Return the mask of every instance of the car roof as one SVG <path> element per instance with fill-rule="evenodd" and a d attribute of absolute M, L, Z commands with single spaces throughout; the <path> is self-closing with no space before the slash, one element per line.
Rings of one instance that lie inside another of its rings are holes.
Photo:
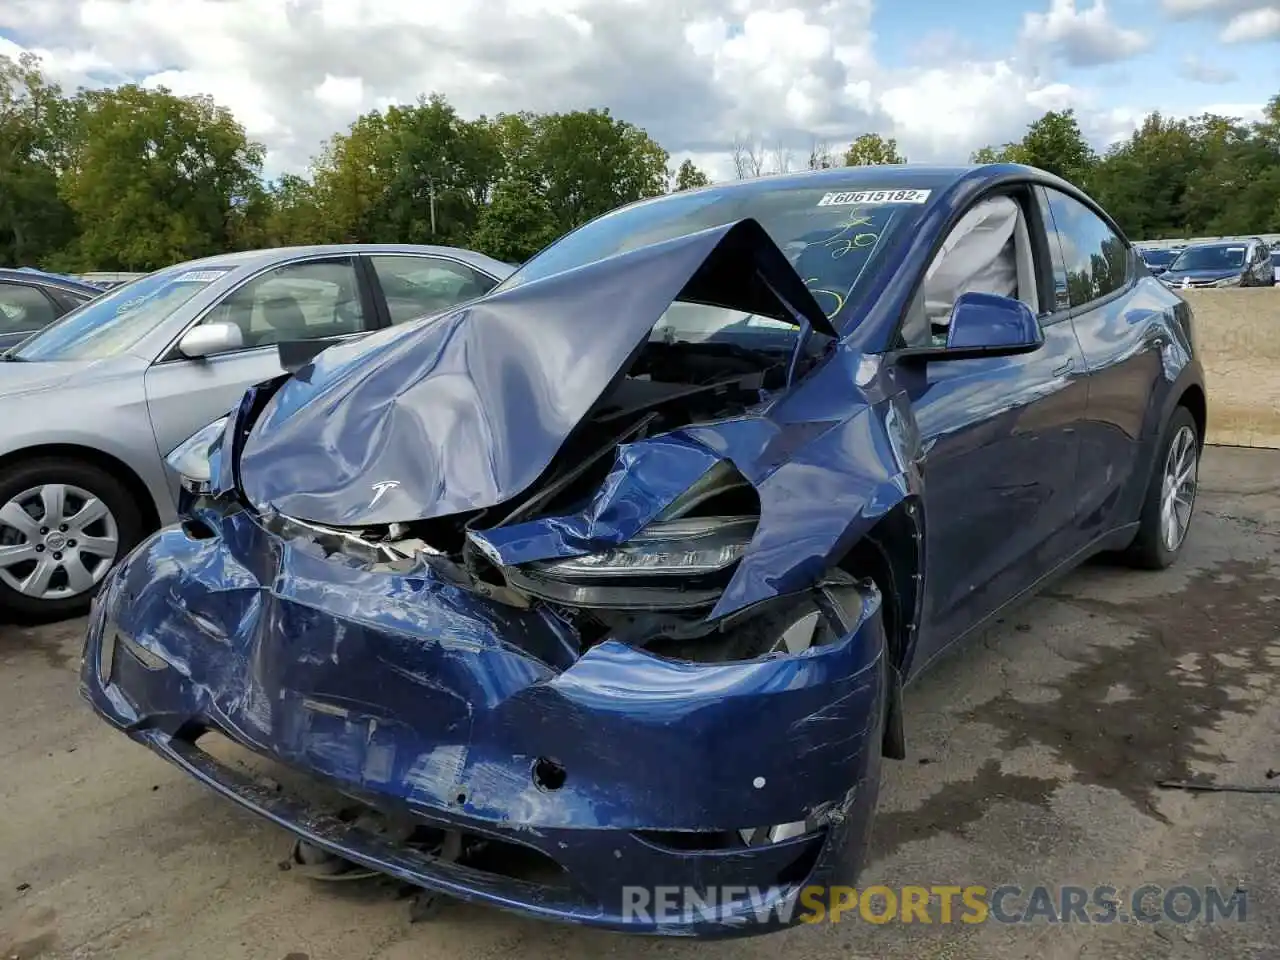
<path fill-rule="evenodd" d="M 170 268 L 210 268 L 217 267 L 257 269 L 287 260 L 316 256 L 399 254 L 432 255 L 459 260 L 503 280 L 513 270 L 512 266 L 469 249 L 438 245 L 396 244 L 372 244 L 350 243 L 279 247 L 226 253 L 175 264 Z"/>
<path fill-rule="evenodd" d="M 28 268 L 0 268 L 0 280 L 21 281 L 97 294 L 103 292 L 103 288 L 91 283 L 78 280 L 74 278 Z"/>
<path fill-rule="evenodd" d="M 942 189 L 983 167 L 979 165 L 961 166 L 907 163 L 837 167 L 829 169 L 769 175 L 715 184 L 680 193 L 718 192 L 747 194 L 772 192 L 780 189 L 825 186 L 833 190 L 875 189 L 879 190 L 918 189 Z M 660 201 L 671 194 L 652 199 Z"/>

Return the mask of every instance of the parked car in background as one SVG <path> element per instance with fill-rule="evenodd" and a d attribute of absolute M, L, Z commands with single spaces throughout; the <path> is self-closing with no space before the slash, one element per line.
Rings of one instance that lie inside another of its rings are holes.
<path fill-rule="evenodd" d="M 176 518 L 177 478 L 166 471 L 162 458 L 195 430 L 232 408 L 249 386 L 282 373 L 278 344 L 295 341 L 339 341 L 440 311 L 487 292 L 513 268 L 476 253 L 452 248 L 399 245 L 344 245 L 233 253 L 169 267 L 103 294 L 3 355 L 0 365 L 0 607 L 28 617 L 58 618 L 83 612 L 108 568 L 151 530 Z"/>
<path fill-rule="evenodd" d="M 0 352 L 15 345 L 77 307 L 103 293 L 100 287 L 71 278 L 25 268 L 13 269 L 0 268 Z"/>
<path fill-rule="evenodd" d="M 1111 217 L 1070 183 L 1026 166 L 842 166 L 679 192 L 618 209 L 566 235 L 466 307 L 328 349 L 293 373 L 253 388 L 224 422 L 174 456 L 198 496 L 184 522 L 151 536 L 108 576 L 87 629 L 80 688 L 109 723 L 238 804 L 295 832 L 294 862 L 332 876 L 355 864 L 437 892 L 561 921 L 663 935 L 746 935 L 801 921 L 807 909 L 784 910 L 806 887 L 855 884 L 871 838 L 883 757 L 904 757 L 903 684 L 1025 595 L 1099 551 L 1122 550 L 1138 567 L 1163 568 L 1177 559 L 1192 519 L 1207 406 L 1189 303 L 1153 278 Z M 266 788 L 210 743 L 229 740 L 286 766 L 301 787 Z M 654 890 L 711 892 L 711 901 L 637 905 L 631 893 Z"/>
<path fill-rule="evenodd" d="M 1273 271 L 1274 285 L 1280 286 L 1280 249 L 1273 249 L 1270 254 Z"/>
<path fill-rule="evenodd" d="M 110 289 L 132 281 L 146 275 L 145 273 L 133 272 L 92 272 L 90 273 L 82 274 L 80 278 L 85 281 L 100 286 L 104 289 Z"/>
<path fill-rule="evenodd" d="M 1224 241 L 1187 246 L 1159 278 L 1168 286 L 1182 288 L 1252 286 L 1271 286 L 1274 282 L 1270 252 L 1266 243 L 1257 238 L 1237 241 Z"/>
<path fill-rule="evenodd" d="M 1158 275 L 1164 272 L 1177 256 L 1177 251 L 1170 249 L 1156 249 L 1141 249 L 1140 254 L 1144 262 L 1154 275 Z"/>

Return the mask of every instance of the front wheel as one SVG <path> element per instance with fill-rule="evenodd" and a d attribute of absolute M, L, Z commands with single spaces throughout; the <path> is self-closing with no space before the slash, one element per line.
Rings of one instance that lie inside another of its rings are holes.
<path fill-rule="evenodd" d="M 1164 438 L 1142 508 L 1138 533 L 1125 558 L 1136 566 L 1155 570 L 1167 568 L 1174 562 L 1181 551 L 1191 522 L 1198 485 L 1198 469 L 1201 443 L 1196 422 L 1188 409 L 1181 407 L 1176 408 L 1166 428 Z"/>
<path fill-rule="evenodd" d="M 143 523 L 137 504 L 120 481 L 94 464 L 57 458 L 16 464 L 0 472 L 0 608 L 25 621 L 50 622 L 85 614 L 97 589 L 109 569 L 141 539 Z"/>

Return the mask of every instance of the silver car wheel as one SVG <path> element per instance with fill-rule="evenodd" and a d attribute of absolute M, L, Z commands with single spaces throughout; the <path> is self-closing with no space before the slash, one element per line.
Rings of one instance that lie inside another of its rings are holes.
<path fill-rule="evenodd" d="M 1170 445 L 1164 468 L 1160 508 L 1160 523 L 1161 537 L 1166 549 L 1172 553 L 1180 548 L 1189 528 L 1197 487 L 1198 454 L 1194 430 L 1184 424 L 1176 433 Z"/>
<path fill-rule="evenodd" d="M 44 600 L 68 599 L 89 591 L 100 582 L 115 561 L 119 548 L 119 533 L 115 517 L 105 503 L 88 491 L 74 485 L 50 483 L 21 492 L 0 507 L 0 582 L 24 596 Z"/>

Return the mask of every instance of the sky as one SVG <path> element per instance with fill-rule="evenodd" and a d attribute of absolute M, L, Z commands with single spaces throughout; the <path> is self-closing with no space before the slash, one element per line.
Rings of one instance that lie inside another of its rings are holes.
<path fill-rule="evenodd" d="M 1045 110 L 1073 107 L 1095 147 L 1126 137 L 1150 110 L 1187 116 L 1209 111 L 1256 120 L 1265 101 L 1280 92 L 1280 0 L 903 0 L 146 0 L 4 0 L 0 5 L 0 55 L 30 50 L 42 56 L 45 72 L 68 88 L 135 82 L 184 94 L 209 94 L 233 111 L 252 138 L 267 146 L 266 173 L 303 172 L 323 141 L 364 112 L 440 92 L 466 117 L 528 109 L 540 112 L 603 107 L 646 130 L 673 155 L 673 165 L 690 157 L 717 180 L 730 176 L 733 143 L 758 143 L 800 165 L 818 140 L 838 149 L 865 131 L 893 137 L 911 161 L 964 161 L 977 147 L 1014 140 Z"/>

